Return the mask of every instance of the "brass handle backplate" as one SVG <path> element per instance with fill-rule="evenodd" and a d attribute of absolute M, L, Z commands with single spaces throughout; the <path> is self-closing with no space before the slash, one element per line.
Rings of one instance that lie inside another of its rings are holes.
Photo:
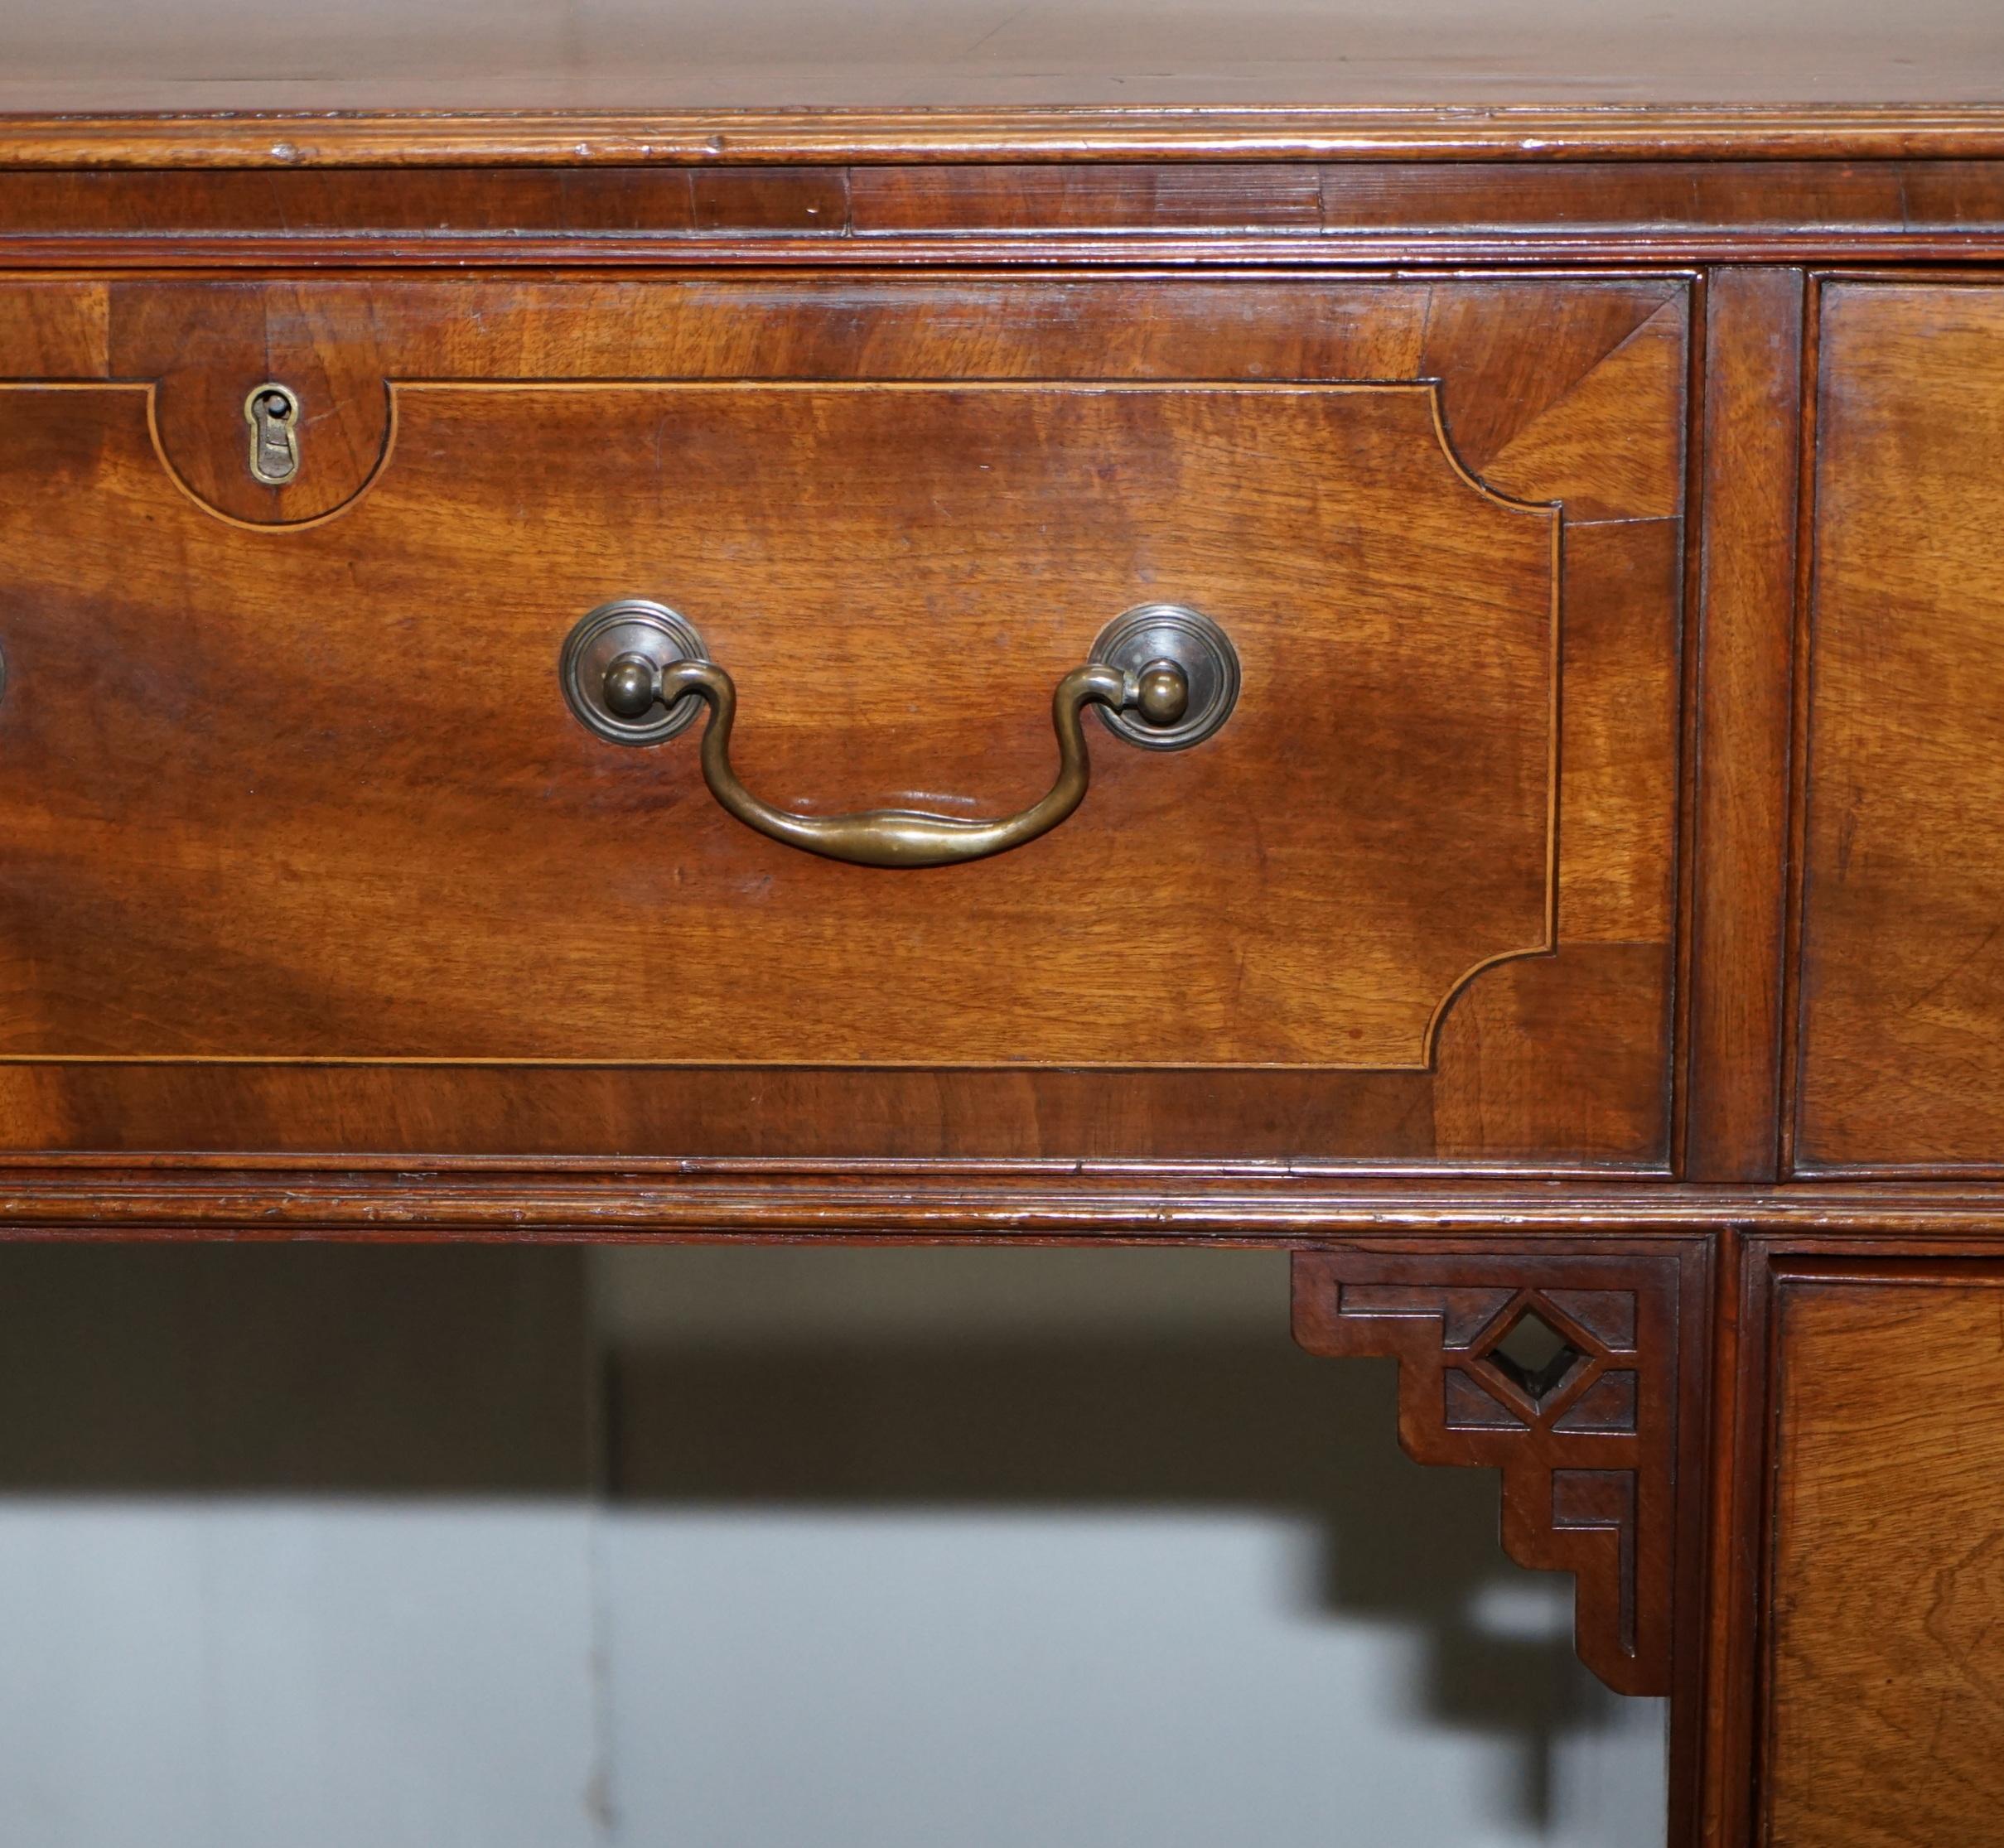
<path fill-rule="evenodd" d="M 729 673 L 707 658 L 699 635 L 680 614 L 659 603 L 629 598 L 601 606 L 581 620 L 565 642 L 559 668 L 563 692 L 576 717 L 598 736 L 625 745 L 659 744 L 686 729 L 706 705 L 709 714 L 698 753 L 704 779 L 718 804 L 748 826 L 788 846 L 847 863 L 887 867 L 935 866 L 985 857 L 1031 842 L 1070 817 L 1085 796 L 1091 771 L 1083 725 L 1084 707 L 1095 704 L 1116 735 L 1150 749 L 1182 750 L 1210 737 L 1228 719 L 1239 692 L 1239 664 L 1229 638 L 1212 619 L 1177 605 L 1147 605 L 1128 611 L 1103 630 L 1085 663 L 1062 677 L 1051 700 L 1060 764 L 1054 784 L 1041 799 L 1012 816 L 980 820 L 893 808 L 825 817 L 800 815 L 766 803 L 746 789 L 729 760 L 737 692 Z"/>

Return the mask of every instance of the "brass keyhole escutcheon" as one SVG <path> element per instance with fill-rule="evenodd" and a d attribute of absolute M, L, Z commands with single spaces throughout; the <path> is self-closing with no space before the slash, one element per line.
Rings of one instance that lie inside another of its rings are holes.
<path fill-rule="evenodd" d="M 299 432 L 300 405 L 297 395 L 284 385 L 268 382 L 254 388 L 244 403 L 244 418 L 249 428 L 249 470 L 254 479 L 268 485 L 283 485 L 297 475 L 300 462 Z"/>

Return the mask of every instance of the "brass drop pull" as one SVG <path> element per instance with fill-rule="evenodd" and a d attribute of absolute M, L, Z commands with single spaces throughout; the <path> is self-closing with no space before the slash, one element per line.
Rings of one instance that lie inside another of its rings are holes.
<path fill-rule="evenodd" d="M 708 707 L 699 756 L 706 784 L 718 803 L 743 823 L 785 844 L 847 863 L 887 867 L 936 866 L 986 857 L 1029 842 L 1066 819 L 1084 799 L 1091 774 L 1082 713 L 1095 704 L 1115 734 L 1151 749 L 1185 749 L 1214 734 L 1229 715 L 1239 685 L 1237 657 L 1223 630 L 1206 616 L 1177 606 L 1151 605 L 1128 612 L 1101 633 L 1087 662 L 1063 676 L 1052 697 L 1052 719 L 1060 759 L 1055 783 L 1041 799 L 1012 816 L 979 820 L 893 808 L 825 817 L 800 815 L 766 803 L 747 789 L 729 761 L 737 692 L 728 673 L 706 658 L 699 637 L 682 616 L 662 606 L 628 599 L 592 611 L 571 632 L 560 666 L 563 686 L 575 714 L 597 735 L 621 743 L 652 744 L 675 736 Z"/>

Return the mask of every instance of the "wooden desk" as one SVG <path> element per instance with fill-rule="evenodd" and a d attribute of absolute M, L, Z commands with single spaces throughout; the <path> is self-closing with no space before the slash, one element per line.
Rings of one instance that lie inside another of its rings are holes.
<path fill-rule="evenodd" d="M 1161 20 L 961 7 L 919 21 L 737 5 L 710 15 L 151 12 L 134 22 L 10 4 L 0 107 L 0 1222 L 15 1237 L 1238 1242 L 1294 1249 L 1296 1331 L 1315 1353 L 1399 1357 L 1403 1440 L 1422 1460 L 1499 1468 L 1510 1552 L 1577 1577 L 1580 1652 L 1613 1687 L 1673 1696 L 1673 1844 L 1998 1843 L 1999 1410 L 2004 979 L 2004 120 L 1991 11 L 1934 0 L 1918 11 L 1671 22 L 1491 11 L 1446 55 L 1430 15 L 1180 13 Z"/>

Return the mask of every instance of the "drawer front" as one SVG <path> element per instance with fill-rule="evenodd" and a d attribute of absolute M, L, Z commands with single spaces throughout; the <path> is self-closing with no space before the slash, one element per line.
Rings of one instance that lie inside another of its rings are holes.
<path fill-rule="evenodd" d="M 19 282 L 0 290 L 0 1056 L 11 1146 L 723 1156 L 1216 1156 L 1573 1167 L 1660 1165 L 1667 1143 L 1685 298 L 1673 282 L 842 279 Z M 1123 611 L 1161 603 L 1200 611 L 1230 639 L 1239 693 L 1220 730 L 1187 750 L 1137 750 L 1086 712 L 1091 787 L 1074 813 L 1012 852 L 922 870 L 838 862 L 756 832 L 712 799 L 694 729 L 639 747 L 588 730 L 559 688 L 559 649 L 587 611 L 633 596 L 674 608 L 736 688 L 732 767 L 762 801 L 807 816 L 893 807 L 967 819 L 1021 811 L 1057 775 L 1052 691 Z"/>
<path fill-rule="evenodd" d="M 1823 294 L 1818 430 L 1796 1160 L 1804 1170 L 2004 1166 L 2004 540 L 1998 484 L 2004 477 L 2004 286 L 1846 282 Z"/>
<path fill-rule="evenodd" d="M 2004 1672 L 1996 1640 L 2004 1620 L 2004 1361 L 1997 1337 L 2004 1303 L 2004 1268 L 1919 1264 L 1900 1274 L 1785 1277 L 1776 1284 L 1774 1445 L 1770 1469 L 1765 1760 L 1761 1778 L 1764 1848 L 1919 1848 L 2004 1841 L 2004 1769 L 1996 1749 Z"/>

